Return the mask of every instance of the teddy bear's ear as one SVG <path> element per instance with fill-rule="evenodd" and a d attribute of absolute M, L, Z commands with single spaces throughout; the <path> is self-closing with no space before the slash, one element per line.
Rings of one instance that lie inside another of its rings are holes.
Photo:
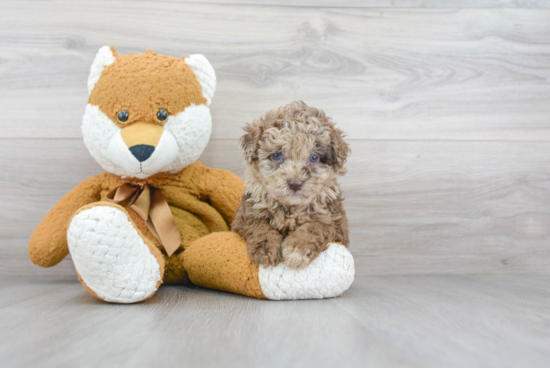
<path fill-rule="evenodd" d="M 90 94 L 99 79 L 104 67 L 109 65 L 113 63 L 116 59 L 116 52 L 113 47 L 104 46 L 99 49 L 97 54 L 91 67 L 90 72 L 88 79 L 88 90 Z"/>
<path fill-rule="evenodd" d="M 209 106 L 213 97 L 215 91 L 216 85 L 216 77 L 215 72 L 212 66 L 208 60 L 201 54 L 195 54 L 185 58 L 185 62 L 192 70 L 201 86 L 202 92 L 207 101 L 206 105 Z"/>

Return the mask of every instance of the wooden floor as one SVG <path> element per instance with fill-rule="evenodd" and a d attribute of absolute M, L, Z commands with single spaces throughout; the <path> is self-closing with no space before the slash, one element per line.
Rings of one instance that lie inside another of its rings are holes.
<path fill-rule="evenodd" d="M 1 367 L 239 367 L 423 367 L 546 368 L 550 366 L 550 276 L 359 276 L 350 290 L 337 299 L 318 301 L 275 302 L 258 300 L 210 290 L 174 286 L 162 287 L 152 299 L 138 305 L 114 305 L 101 302 L 89 295 L 72 276 L 16 277 L 2 276 L 0 280 L 0 359 Z"/>

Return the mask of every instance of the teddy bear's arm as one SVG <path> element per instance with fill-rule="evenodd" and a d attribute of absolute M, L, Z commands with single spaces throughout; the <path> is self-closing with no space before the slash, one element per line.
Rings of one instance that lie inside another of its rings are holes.
<path fill-rule="evenodd" d="M 229 171 L 221 169 L 208 168 L 206 175 L 206 180 L 203 181 L 205 187 L 203 189 L 211 204 L 223 217 L 228 224 L 231 224 L 235 218 L 236 212 L 241 200 L 244 189 L 244 181 L 236 175 Z"/>
<path fill-rule="evenodd" d="M 99 200 L 101 175 L 98 175 L 85 180 L 74 188 L 61 199 L 50 211 L 40 223 L 33 233 L 29 241 L 28 253 L 33 263 L 43 267 L 50 267 L 55 265 L 61 261 L 68 253 L 67 238 L 67 232 L 70 221 L 72 217 L 79 208 L 83 206 Z"/>

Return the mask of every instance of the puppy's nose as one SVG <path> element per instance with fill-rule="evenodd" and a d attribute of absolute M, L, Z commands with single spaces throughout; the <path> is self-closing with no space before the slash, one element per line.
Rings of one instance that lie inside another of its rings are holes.
<path fill-rule="evenodd" d="M 303 184 L 303 181 L 299 180 L 289 180 L 288 183 L 289 188 L 294 191 L 296 191 L 300 190 Z"/>
<path fill-rule="evenodd" d="M 135 145 L 129 148 L 129 149 L 134 156 L 141 162 L 142 162 L 148 159 L 152 154 L 155 149 L 155 147 L 150 145 L 145 145 L 141 144 L 139 145 Z"/>

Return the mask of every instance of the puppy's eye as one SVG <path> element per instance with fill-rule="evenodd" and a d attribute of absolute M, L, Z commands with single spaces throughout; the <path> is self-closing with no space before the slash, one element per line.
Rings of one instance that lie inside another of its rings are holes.
<path fill-rule="evenodd" d="M 159 122 L 163 123 L 167 120 L 168 116 L 168 112 L 164 109 L 159 109 L 156 116 Z"/>
<path fill-rule="evenodd" d="M 119 123 L 123 124 L 127 121 L 129 117 L 129 113 L 127 111 L 123 110 L 120 110 L 117 115 L 117 119 Z"/>
<path fill-rule="evenodd" d="M 281 153 L 275 153 L 274 155 L 273 153 L 271 157 L 273 161 L 279 162 L 281 161 L 283 157 Z"/>
<path fill-rule="evenodd" d="M 311 155 L 309 158 L 309 161 L 312 163 L 317 163 L 319 161 L 319 157 L 315 155 Z"/>

